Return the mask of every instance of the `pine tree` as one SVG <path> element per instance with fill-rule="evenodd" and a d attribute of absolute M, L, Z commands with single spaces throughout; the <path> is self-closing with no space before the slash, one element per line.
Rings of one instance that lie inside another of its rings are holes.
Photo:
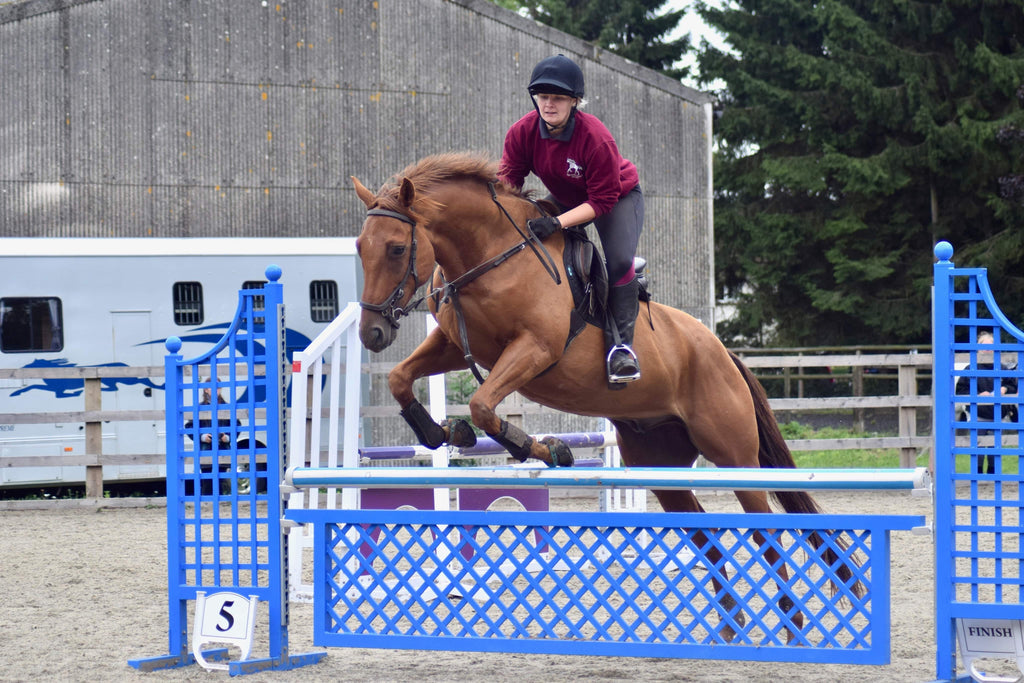
<path fill-rule="evenodd" d="M 1024 207 L 1024 174 L 1018 173 L 1012 173 L 999 179 L 999 188 L 1000 196 L 1008 201 L 1013 205 Z M 999 129 L 997 139 L 1000 143 L 1024 150 L 1024 128 L 1009 124 Z M 1024 84 L 1017 89 L 1017 99 L 1024 106 Z M 1024 158 L 1024 151 L 1016 153 L 1019 158 Z"/>
<path fill-rule="evenodd" d="M 597 45 L 637 63 L 675 78 L 687 76 L 687 69 L 672 67 L 690 48 L 690 35 L 668 41 L 667 36 L 678 24 L 686 10 L 674 10 L 659 14 L 658 10 L 666 4 L 666 0 L 505 0 L 501 5 L 511 9 L 523 9 L 533 19 Z"/>
<path fill-rule="evenodd" d="M 738 0 L 736 9 L 700 8 L 705 20 L 725 34 L 735 54 L 706 47 L 700 57 L 701 77 L 724 81 L 716 163 L 716 243 L 719 287 L 738 301 L 741 315 L 718 331 L 734 343 L 765 342 L 780 345 L 859 343 L 927 343 L 930 338 L 929 298 L 931 247 L 939 239 L 948 239 L 957 247 L 957 264 L 986 265 L 1019 321 L 1024 310 L 1024 214 L 1011 198 L 999 195 L 999 180 L 1021 172 L 1020 152 L 999 141 L 999 133 L 1024 122 L 1016 91 L 1024 75 L 1024 0 L 931 0 L 910 3 L 897 0 Z"/>

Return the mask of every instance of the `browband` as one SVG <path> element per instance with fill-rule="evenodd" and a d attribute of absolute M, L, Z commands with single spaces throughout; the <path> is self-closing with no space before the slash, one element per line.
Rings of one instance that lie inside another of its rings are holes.
<path fill-rule="evenodd" d="M 416 222 L 403 214 L 386 209 L 378 208 L 374 208 L 367 211 L 367 215 L 378 216 L 384 216 L 393 218 L 414 226 Z"/>

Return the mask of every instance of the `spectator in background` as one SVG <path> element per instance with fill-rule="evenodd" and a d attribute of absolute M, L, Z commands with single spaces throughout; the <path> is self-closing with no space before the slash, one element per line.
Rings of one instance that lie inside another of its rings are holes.
<path fill-rule="evenodd" d="M 213 433 L 207 431 L 212 423 L 212 418 L 200 418 L 199 423 L 200 433 L 200 450 L 213 450 Z M 218 450 L 230 444 L 230 429 L 221 430 L 217 429 L 216 433 L 218 444 Z M 210 405 L 212 401 L 212 392 L 210 387 L 206 386 L 202 390 L 200 405 Z M 219 410 L 228 407 L 219 388 L 217 392 L 217 406 Z M 218 427 L 230 428 L 232 424 L 231 418 L 218 418 Z M 193 420 L 188 420 L 185 425 L 186 432 L 191 432 L 193 425 Z M 210 384 L 210 378 L 202 377 L 201 383 Z"/>
<path fill-rule="evenodd" d="M 235 420 L 233 425 L 231 417 L 217 417 L 217 429 L 211 430 L 214 415 L 218 412 L 230 408 L 218 387 L 216 404 L 210 409 L 203 409 L 197 408 L 197 413 L 210 415 L 206 417 L 200 417 L 198 424 L 200 433 L 199 438 L 199 451 L 206 451 L 226 449 L 230 447 L 235 426 L 240 426 L 240 421 Z M 202 393 L 199 406 L 208 406 L 213 403 L 212 399 L 213 393 L 209 385 L 212 380 L 208 377 L 202 377 L 200 383 L 207 385 L 202 388 Z M 222 495 L 230 493 L 231 486 L 229 481 L 223 479 L 219 488 Z M 204 481 L 200 492 L 204 495 L 209 495 L 213 488 Z M 191 437 L 194 421 L 189 419 L 185 424 L 186 434 Z M 201 472 L 206 473 L 213 472 L 213 464 L 201 464 Z M 229 470 L 231 466 L 218 463 L 218 472 L 223 473 Z M 220 460 L 214 455 L 213 460 Z M 247 493 L 240 490 L 239 493 Z"/>
<path fill-rule="evenodd" d="M 993 396 L 995 389 L 995 377 L 978 377 L 974 379 L 977 396 Z M 990 350 L 978 350 L 976 370 L 994 370 L 994 352 Z M 1001 396 L 1014 395 L 1018 394 L 1018 382 L 1016 377 L 1001 377 L 999 383 Z M 995 456 L 983 454 L 978 457 L 977 473 L 995 474 Z M 994 404 L 977 402 L 975 409 L 978 421 L 994 421 Z M 1004 403 L 1001 407 L 1001 420 L 1005 422 L 1016 422 L 1019 416 L 1016 405 Z M 966 395 L 971 393 L 971 377 L 959 376 L 955 386 L 955 394 Z M 991 332 L 986 331 L 978 333 L 977 341 L 979 345 L 994 345 L 994 338 Z M 958 416 L 958 420 L 966 420 L 970 417 L 969 404 L 965 404 L 966 410 Z M 1018 364 L 1002 362 L 1000 367 L 1005 370 L 1015 370 Z M 991 434 L 990 429 L 980 433 Z"/>

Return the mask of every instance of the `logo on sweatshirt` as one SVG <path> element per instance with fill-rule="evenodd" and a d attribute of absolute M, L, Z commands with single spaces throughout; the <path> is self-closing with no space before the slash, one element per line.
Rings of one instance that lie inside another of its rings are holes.
<path fill-rule="evenodd" d="M 581 178 L 583 175 L 583 169 L 576 161 L 571 158 L 567 158 L 567 165 L 566 176 L 572 178 Z"/>

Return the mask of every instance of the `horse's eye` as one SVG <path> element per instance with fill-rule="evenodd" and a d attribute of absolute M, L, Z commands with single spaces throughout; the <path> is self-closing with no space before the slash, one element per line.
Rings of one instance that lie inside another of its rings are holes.
<path fill-rule="evenodd" d="M 406 253 L 407 247 L 404 245 L 394 245 L 389 248 L 389 256 L 393 258 L 398 258 L 404 256 Z"/>

